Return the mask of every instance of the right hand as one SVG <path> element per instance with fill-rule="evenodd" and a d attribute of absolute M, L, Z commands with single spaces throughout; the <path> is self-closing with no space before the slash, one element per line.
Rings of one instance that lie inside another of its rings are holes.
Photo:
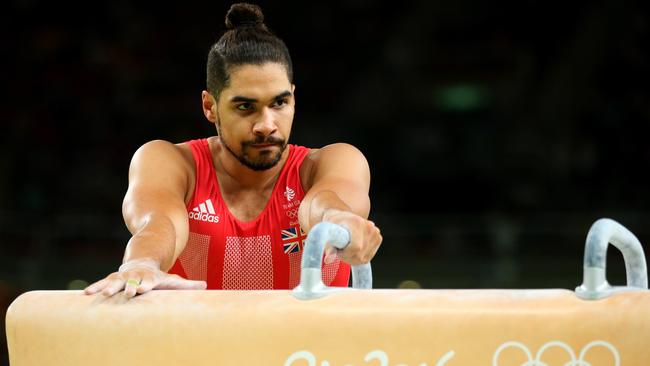
<path fill-rule="evenodd" d="M 325 256 L 324 260 L 326 264 L 332 263 L 337 257 L 352 265 L 357 265 L 369 263 L 375 255 L 379 248 L 383 239 L 379 230 L 374 223 L 352 212 L 338 209 L 327 209 L 323 214 L 322 220 L 331 222 L 342 226 L 348 230 L 350 234 L 350 242 L 345 249 L 341 250 L 329 245 L 325 248 Z"/>
<path fill-rule="evenodd" d="M 205 281 L 197 281 L 187 280 L 175 274 L 169 274 L 160 270 L 158 265 L 152 260 L 142 259 L 125 262 L 117 272 L 112 273 L 105 278 L 94 283 L 86 287 L 84 291 L 86 295 L 91 295 L 100 292 L 105 296 L 111 296 L 123 289 L 126 297 L 129 298 L 149 291 L 153 289 L 176 289 L 199 290 L 206 289 L 207 285 Z"/>

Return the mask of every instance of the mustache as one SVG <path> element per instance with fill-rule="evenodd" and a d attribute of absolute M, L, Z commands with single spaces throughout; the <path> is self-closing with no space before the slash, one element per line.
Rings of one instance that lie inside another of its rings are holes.
<path fill-rule="evenodd" d="M 243 141 L 241 146 L 246 147 L 251 145 L 266 144 L 270 144 L 282 146 L 285 144 L 285 140 L 283 139 L 271 136 L 263 137 L 265 136 L 258 136 L 253 140 Z"/>

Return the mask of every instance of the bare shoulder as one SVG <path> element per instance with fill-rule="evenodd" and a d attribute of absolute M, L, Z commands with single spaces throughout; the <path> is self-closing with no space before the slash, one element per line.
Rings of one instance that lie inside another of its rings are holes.
<path fill-rule="evenodd" d="M 320 166 L 333 164 L 337 165 L 341 164 L 345 165 L 350 164 L 366 163 L 365 157 L 361 151 L 353 145 L 346 143 L 335 143 L 323 147 L 319 149 L 312 149 L 307 157 L 313 165 L 313 168 L 317 168 Z"/>
<path fill-rule="evenodd" d="M 140 182 L 150 184 L 157 182 L 164 184 L 168 183 L 173 184 L 181 184 L 187 187 L 193 175 L 193 166 L 191 152 L 188 146 L 182 146 L 185 144 L 176 144 L 163 140 L 154 140 L 146 143 L 137 149 L 132 158 L 129 173 L 129 179 L 135 183 Z"/>
<path fill-rule="evenodd" d="M 145 143 L 138 148 L 134 155 L 134 156 L 145 155 L 154 155 L 159 154 L 172 155 L 180 153 L 180 146 L 184 144 L 174 144 L 168 141 L 164 140 L 153 140 Z"/>
<path fill-rule="evenodd" d="M 346 143 L 335 143 L 316 149 L 311 149 L 305 159 L 301 168 L 301 179 L 304 187 L 311 187 L 315 176 L 330 173 L 340 172 L 344 174 L 347 172 L 359 169 L 368 170 L 368 165 L 367 160 L 361 151 L 353 145 Z"/>
<path fill-rule="evenodd" d="M 352 145 L 347 143 L 335 143 L 316 149 L 311 149 L 305 160 L 309 160 L 312 162 L 318 162 L 323 159 L 339 159 L 344 158 L 361 159 L 365 159 L 364 155 L 359 149 Z"/>
<path fill-rule="evenodd" d="M 166 165 L 179 165 L 179 167 L 183 167 L 188 163 L 188 159 L 192 159 L 190 148 L 185 143 L 179 144 L 174 144 L 168 141 L 162 140 L 153 140 L 144 144 L 137 149 L 133 156 L 133 163 L 143 163 L 150 164 L 159 162 L 162 163 L 166 162 Z"/>

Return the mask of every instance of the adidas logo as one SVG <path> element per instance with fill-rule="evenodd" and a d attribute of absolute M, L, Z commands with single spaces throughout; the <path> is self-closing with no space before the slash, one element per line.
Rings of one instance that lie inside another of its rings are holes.
<path fill-rule="evenodd" d="M 219 217 L 216 213 L 214 209 L 213 205 L 210 199 L 208 199 L 188 213 L 188 217 L 195 220 L 214 223 L 219 223 Z"/>

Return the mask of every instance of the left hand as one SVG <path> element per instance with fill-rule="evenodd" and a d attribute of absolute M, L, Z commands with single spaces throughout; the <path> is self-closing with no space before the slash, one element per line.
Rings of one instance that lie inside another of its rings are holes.
<path fill-rule="evenodd" d="M 372 221 L 367 220 L 362 217 L 351 212 L 335 209 L 327 209 L 322 216 L 322 221 L 326 221 L 340 225 L 349 230 L 350 234 L 350 243 L 344 250 L 340 250 L 327 244 L 325 251 L 325 263 L 328 264 L 334 262 L 337 256 L 346 262 L 352 265 L 364 264 L 370 262 L 375 255 L 383 239 L 379 230 Z"/>

